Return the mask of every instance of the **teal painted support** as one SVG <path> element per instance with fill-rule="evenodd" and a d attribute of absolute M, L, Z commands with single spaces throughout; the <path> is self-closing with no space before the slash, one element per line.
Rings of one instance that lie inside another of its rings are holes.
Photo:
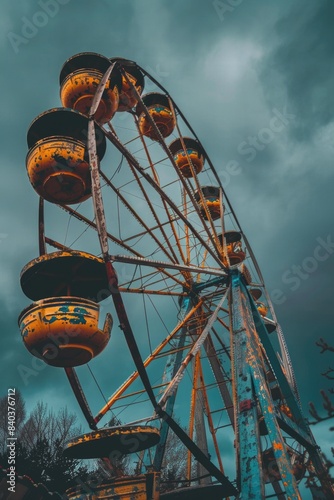
<path fill-rule="evenodd" d="M 233 371 L 235 384 L 235 399 L 234 403 L 237 417 L 236 428 L 237 464 L 238 468 L 237 475 L 237 479 L 241 493 L 241 498 L 261 500 L 265 498 L 264 485 L 261 462 L 260 440 L 257 419 L 257 414 L 256 403 L 253 391 L 251 371 L 247 359 L 248 342 L 245 322 L 243 315 L 244 306 L 242 303 L 242 297 L 240 292 L 239 273 L 232 275 L 231 291 L 231 295 L 230 299 L 232 308 L 232 331 L 233 339 L 231 340 L 232 348 Z"/>
<path fill-rule="evenodd" d="M 252 313 L 255 326 L 261 342 L 265 350 L 281 389 L 295 421 L 303 430 L 309 434 L 309 428 L 303 415 L 301 409 L 289 382 L 288 381 L 282 369 L 282 367 L 271 342 L 266 328 L 262 318 L 250 294 L 248 294 L 248 299 L 250 303 Z"/>
<path fill-rule="evenodd" d="M 264 500 L 264 479 L 261 456 L 262 454 L 258 431 L 256 404 L 258 402 L 264 417 L 276 462 L 280 473 L 287 498 L 298 500 L 301 498 L 296 481 L 293 474 L 291 464 L 274 410 L 274 404 L 264 375 L 261 349 L 252 314 L 247 290 L 238 271 L 233 271 L 231 277 L 232 324 L 233 334 L 234 372 L 237 412 L 237 440 L 239 451 L 240 482 L 241 498 Z M 253 484 L 256 483 L 257 494 Z"/>
<path fill-rule="evenodd" d="M 165 381 L 170 383 L 180 367 L 182 360 L 182 349 L 185 343 L 185 339 L 187 332 L 187 328 L 183 327 L 181 330 L 177 348 L 180 349 L 175 354 L 168 356 L 165 373 Z M 167 439 L 169 430 L 169 425 L 164 421 L 161 428 L 159 445 L 157 445 L 153 463 L 155 470 L 160 470 L 161 468 Z M 182 321 L 192 308 L 193 304 L 190 297 L 184 297 L 181 304 L 180 321 Z M 165 410 L 168 415 L 172 415 L 174 407 L 176 392 L 170 395 L 167 401 Z"/>

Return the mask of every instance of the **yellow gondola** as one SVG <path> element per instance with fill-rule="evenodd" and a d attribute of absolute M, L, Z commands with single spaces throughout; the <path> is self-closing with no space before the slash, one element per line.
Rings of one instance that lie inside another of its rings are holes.
<path fill-rule="evenodd" d="M 34 355 L 52 366 L 71 367 L 86 363 L 101 352 L 106 346 L 109 340 L 112 326 L 112 317 L 107 313 L 103 329 L 99 329 L 99 307 L 98 302 L 110 294 L 103 260 L 83 252 L 75 251 L 71 252 L 56 252 L 44 255 L 28 263 L 21 272 L 21 286 L 23 291 L 27 296 L 35 301 L 22 311 L 18 319 L 23 341 L 27 349 Z"/>
<path fill-rule="evenodd" d="M 257 304 L 256 305 L 258 310 L 261 316 L 264 317 L 267 315 L 268 311 L 268 307 L 263 303 L 259 301 L 255 303 Z"/>
<path fill-rule="evenodd" d="M 246 254 L 242 246 L 241 237 L 241 233 L 238 231 L 226 231 L 224 236 L 226 241 L 226 249 L 229 260 L 231 266 L 239 264 L 245 260 Z M 219 235 L 219 239 L 223 247 L 224 244 L 222 240 L 222 235 Z"/>
<path fill-rule="evenodd" d="M 175 140 L 169 144 L 169 148 L 174 158 L 176 164 L 179 168 L 181 172 L 184 177 L 189 178 L 193 177 L 193 170 L 197 175 L 202 171 L 204 164 L 204 153 L 202 148 L 198 141 L 194 139 L 186 137 L 182 137 L 182 142 L 180 138 Z"/>
<path fill-rule="evenodd" d="M 91 196 L 91 180 L 87 149 L 88 123 L 88 118 L 80 113 L 70 109 L 56 108 L 47 111 L 38 116 L 29 127 L 27 138 L 29 149 L 26 160 L 26 166 L 29 179 L 36 192 L 49 202 L 63 204 L 79 203 Z M 106 146 L 106 140 L 101 130 L 95 124 L 95 133 L 97 141 L 97 153 L 100 160 L 104 157 Z"/>
<path fill-rule="evenodd" d="M 77 54 L 68 59 L 64 64 L 61 70 L 60 77 L 60 95 L 63 106 L 68 108 L 72 108 L 88 116 L 96 90 L 104 74 L 112 63 L 108 58 L 96 53 L 87 52 Z M 102 124 L 110 121 L 117 110 L 119 105 L 119 95 L 122 85 L 122 78 L 118 69 L 114 68 L 107 82 L 100 102 L 94 116 L 95 120 Z"/>
<path fill-rule="evenodd" d="M 143 96 L 142 100 L 151 118 L 155 123 L 161 134 L 165 138 L 169 136 L 174 130 L 176 123 L 175 116 L 169 100 L 167 96 L 160 93 L 153 92 Z M 138 103 L 136 110 L 138 118 L 138 126 L 140 131 L 143 135 L 152 139 L 153 140 L 159 140 L 153 126 L 147 116 L 147 114 L 141 103 Z"/>
<path fill-rule="evenodd" d="M 98 325 L 99 317 L 99 305 L 92 301 L 78 297 L 70 297 L 66 296 L 44 299 L 33 303 L 23 310 L 19 318 L 19 324 L 24 344 L 31 354 L 42 359 L 49 365 L 60 367 L 70 367 L 82 365 L 88 362 L 105 348 L 110 338 L 112 324 L 110 315 L 108 315 L 103 329 L 99 329 Z"/>
<path fill-rule="evenodd" d="M 198 191 L 195 192 L 195 199 L 199 205 L 201 214 L 205 220 L 209 220 L 208 219 L 207 213 L 204 206 L 205 203 L 213 221 L 214 220 L 218 219 L 221 215 L 220 189 L 215 186 L 202 186 L 201 189 L 202 195 L 204 199 L 204 204 Z"/>

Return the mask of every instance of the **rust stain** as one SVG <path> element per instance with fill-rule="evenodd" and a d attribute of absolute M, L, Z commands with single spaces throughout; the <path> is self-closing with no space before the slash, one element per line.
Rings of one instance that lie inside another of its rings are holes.
<path fill-rule="evenodd" d="M 283 445 L 281 443 L 273 442 L 273 447 L 275 450 L 279 450 L 283 451 Z"/>

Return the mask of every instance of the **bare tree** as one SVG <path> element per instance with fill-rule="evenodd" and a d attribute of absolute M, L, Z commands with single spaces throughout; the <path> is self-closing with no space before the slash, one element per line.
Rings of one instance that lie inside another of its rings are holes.
<path fill-rule="evenodd" d="M 333 403 L 330 398 L 330 395 L 334 394 L 334 387 L 330 387 L 327 391 L 323 390 L 320 391 L 323 401 L 323 407 L 327 414 L 325 416 L 321 416 L 315 406 L 313 402 L 309 402 L 309 411 L 312 416 L 315 420 L 309 423 L 311 424 L 315 424 L 320 422 L 326 420 L 330 419 L 334 417 L 334 407 Z M 327 352 L 334 352 L 334 347 L 330 345 L 322 338 L 320 338 L 316 345 L 321 348 L 320 354 Z M 330 366 L 326 371 L 321 374 L 324 377 L 329 380 L 334 380 L 334 369 Z M 332 427 L 331 430 L 334 430 Z"/>
<path fill-rule="evenodd" d="M 161 491 L 169 491 L 177 488 L 184 484 L 187 478 L 187 464 L 188 450 L 176 435 L 171 430 L 168 434 L 161 473 Z"/>
<path fill-rule="evenodd" d="M 63 447 L 67 440 L 76 435 L 82 433 L 81 427 L 76 425 L 77 418 L 75 414 L 69 413 L 67 408 L 62 408 L 56 413 L 48 409 L 47 403 L 38 402 L 36 406 L 24 424 L 20 433 L 20 440 L 25 448 L 32 449 L 36 443 L 45 439 L 49 444 L 49 450 L 52 456 L 55 455 L 59 447 Z"/>
<path fill-rule="evenodd" d="M 327 412 L 325 416 L 319 414 L 318 410 L 315 406 L 313 402 L 309 402 L 309 411 L 314 420 L 309 422 L 311 425 L 315 425 L 320 422 L 334 418 L 334 405 L 332 401 L 331 402 L 331 397 L 334 393 L 334 386 L 326 390 L 320 390 L 323 402 L 322 407 Z M 321 349 L 320 353 L 323 354 L 326 352 L 334 352 L 334 347 L 330 345 L 322 338 L 315 344 Z M 334 380 L 334 369 L 330 367 L 320 375 L 324 377 L 329 380 Z M 325 457 L 327 463 L 328 469 L 334 465 L 334 464 Z M 331 448 L 332 455 L 334 458 L 334 447 Z M 330 427 L 329 430 L 334 432 L 334 427 Z"/>
<path fill-rule="evenodd" d="M 81 461 L 69 459 L 63 456 L 63 450 L 65 442 L 72 437 L 82 433 L 82 429 L 77 424 L 77 417 L 65 408 L 61 409 L 56 413 L 48 408 L 47 404 L 39 401 L 27 419 L 23 397 L 17 392 L 16 397 L 16 434 L 17 438 L 16 457 L 16 473 L 29 476 L 36 482 L 44 482 L 50 490 L 62 493 L 70 486 L 78 475 L 84 477 L 88 472 L 87 466 L 81 466 Z M 0 399 L 0 435 L 2 443 L 6 443 L 7 431 L 7 395 Z M 5 469 L 8 465 L 6 454 L 6 446 L 0 455 L 0 463 Z"/>

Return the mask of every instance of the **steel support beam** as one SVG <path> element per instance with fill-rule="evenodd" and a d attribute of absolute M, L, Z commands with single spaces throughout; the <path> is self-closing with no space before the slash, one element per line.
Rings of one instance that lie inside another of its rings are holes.
<path fill-rule="evenodd" d="M 276 462 L 280 473 L 287 498 L 298 500 L 301 498 L 283 438 L 274 411 L 274 404 L 271 397 L 269 388 L 264 375 L 261 348 L 252 313 L 247 291 L 239 271 L 235 270 L 231 274 L 231 286 L 232 332 L 234 392 L 235 404 L 237 415 L 237 436 L 238 476 L 242 498 L 261 500 L 265 498 L 265 481 L 262 460 L 262 451 L 258 426 L 258 404 L 264 417 Z"/>
<path fill-rule="evenodd" d="M 181 330 L 178 342 L 177 351 L 168 357 L 164 377 L 164 381 L 169 382 L 174 378 L 181 365 L 183 355 L 183 351 L 182 349 L 184 345 L 187 332 L 187 328 L 185 325 Z M 160 471 L 162 465 L 169 429 L 169 425 L 163 420 L 160 433 L 160 440 L 156 448 L 153 464 L 155 470 Z M 184 297 L 181 304 L 180 321 L 182 321 L 193 307 L 192 301 L 190 297 Z M 177 391 L 176 391 L 170 395 L 167 401 L 165 410 L 167 414 L 172 415 Z"/>

